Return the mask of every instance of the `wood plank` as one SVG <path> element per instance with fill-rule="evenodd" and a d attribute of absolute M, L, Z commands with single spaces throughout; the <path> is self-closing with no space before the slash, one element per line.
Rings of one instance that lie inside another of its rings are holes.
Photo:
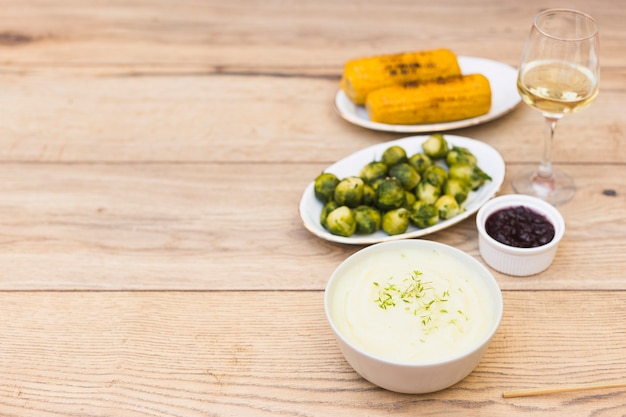
<path fill-rule="evenodd" d="M 3 14 L 3 28 L 0 44 L 6 52 L 3 65 L 14 68 L 59 67 L 79 69 L 85 66 L 119 72 L 132 72 L 253 70 L 257 68 L 277 68 L 297 72 L 302 68 L 337 68 L 348 57 L 414 49 L 426 49 L 443 46 L 453 48 L 461 55 L 483 56 L 516 65 L 533 16 L 546 5 L 540 0 L 524 1 L 474 0 L 462 2 L 447 0 L 438 2 L 399 0 L 362 3 L 306 0 L 295 3 L 254 1 L 236 2 L 185 0 L 132 1 L 95 1 L 88 4 L 75 0 L 66 0 L 55 5 L 44 1 L 5 0 Z M 570 0 L 560 5 L 587 11 L 597 18 L 607 36 L 603 37 L 603 58 L 607 65 L 617 65 L 624 50 L 625 35 L 621 29 L 626 14 L 610 0 Z"/>
<path fill-rule="evenodd" d="M 424 415 L 460 415 L 479 409 L 482 416 L 520 416 L 540 414 L 544 416 L 586 415 L 612 416 L 626 414 L 626 389 L 566 393 L 532 398 L 502 398 L 502 391 L 567 383 L 601 382 L 623 379 L 626 343 L 623 334 L 625 292 L 504 292 L 505 312 L 500 328 L 477 369 L 464 380 L 445 391 L 422 395 L 401 395 L 381 390 L 360 378 L 343 359 L 324 316 L 322 292 L 261 292 L 0 292 L 0 315 L 3 319 L 0 392 L 0 414 L 21 416 L 96 415 L 137 417 L 183 415 L 187 416 L 362 415 Z"/>
<path fill-rule="evenodd" d="M 4 164 L 0 173 L 2 198 L 0 230 L 0 289 L 323 289 L 327 278 L 341 261 L 360 248 L 327 242 L 312 235 L 302 226 L 298 212 L 298 204 L 305 187 L 323 167 L 317 164 L 297 165 L 252 164 Z M 574 201 L 561 207 L 568 226 L 557 257 L 550 270 L 537 276 L 520 279 L 495 273 L 504 289 L 626 289 L 623 270 L 626 228 L 623 217 L 626 177 L 598 165 L 564 167 L 573 174 L 580 187 Z M 454 227 L 426 237 L 455 246 L 479 258 L 474 216 Z M 603 195 L 605 189 L 617 190 L 617 196 Z M 506 179 L 502 193 L 512 192 Z M 520 166 L 510 167 L 509 175 L 514 174 Z"/>
<path fill-rule="evenodd" d="M 339 74 L 335 78 L 279 77 L 245 77 L 228 75 L 208 76 L 160 76 L 130 77 L 54 74 L 0 75 L 0 102 L 12 103 L 4 109 L 0 127 L 0 159 L 5 161 L 60 162 L 288 162 L 292 163 L 323 162 L 327 165 L 364 147 L 411 135 L 372 131 L 347 123 L 333 110 L 332 101 L 338 87 Z M 554 152 L 554 162 L 623 164 L 626 159 L 626 148 L 623 144 L 624 116 L 621 110 L 625 92 L 617 89 L 602 90 L 596 103 L 584 111 L 564 118 L 558 127 Z M 548 128 L 539 113 L 522 105 L 503 118 L 475 127 L 448 132 L 484 141 L 499 150 L 507 162 L 535 163 L 539 158 Z"/>

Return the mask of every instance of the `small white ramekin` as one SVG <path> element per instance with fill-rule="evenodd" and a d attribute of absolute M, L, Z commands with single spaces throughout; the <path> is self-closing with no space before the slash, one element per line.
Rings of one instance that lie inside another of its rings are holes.
<path fill-rule="evenodd" d="M 559 244 L 564 234 L 565 228 L 564 220 L 561 214 L 553 205 L 539 198 L 520 194 L 509 194 L 496 197 L 484 204 L 479 210 L 476 217 L 476 222 L 478 230 L 479 246 L 480 255 L 487 264 L 494 269 L 505 274 L 515 276 L 528 276 L 537 274 L 547 269 L 553 261 Z M 539 247 L 527 248 L 513 247 L 499 242 L 487 234 L 485 227 L 485 222 L 490 215 L 498 210 L 518 206 L 523 206 L 545 216 L 553 225 L 555 229 L 555 237 L 548 243 Z"/>

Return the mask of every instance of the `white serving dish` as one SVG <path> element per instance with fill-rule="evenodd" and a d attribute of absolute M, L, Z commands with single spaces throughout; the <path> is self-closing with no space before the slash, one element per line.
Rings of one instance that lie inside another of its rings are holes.
<path fill-rule="evenodd" d="M 460 381 L 473 371 L 478 364 L 497 330 L 503 313 L 502 292 L 490 271 L 475 258 L 453 247 L 428 240 L 402 240 L 381 243 L 366 247 L 348 258 L 333 272 L 326 286 L 324 302 L 327 318 L 346 359 L 356 372 L 372 383 L 391 391 L 415 394 L 432 392 L 444 389 Z M 388 310 L 376 305 L 375 297 L 361 294 L 366 285 L 380 285 L 371 283 L 363 284 L 360 279 L 382 281 L 391 274 L 398 274 L 417 267 L 422 271 L 426 284 L 443 280 L 464 280 L 462 285 L 450 285 L 449 298 L 441 302 L 441 310 L 434 310 L 439 304 L 435 302 L 429 311 L 440 311 L 431 321 L 419 322 L 423 317 L 404 310 L 407 304 L 397 303 L 400 310 L 388 311 L 395 316 L 386 316 Z M 464 314 L 462 326 L 471 326 L 460 330 L 456 328 L 456 314 Z M 382 316 L 383 324 L 375 332 L 370 329 Z M 463 311 L 453 309 L 458 302 L 464 303 Z M 395 336 L 402 338 L 408 334 L 408 341 L 399 342 Z M 393 319 L 389 325 L 384 321 Z M 467 286 L 462 292 L 460 286 Z M 424 327 L 432 324 L 434 328 Z"/>
<path fill-rule="evenodd" d="M 472 191 L 463 205 L 463 212 L 452 218 L 440 221 L 432 226 L 422 229 L 417 228 L 411 224 L 405 233 L 391 236 L 386 234 L 382 230 L 370 235 L 355 235 L 348 237 L 333 235 L 320 224 L 320 215 L 322 211 L 323 205 L 314 195 L 314 181 L 310 182 L 303 192 L 299 206 L 299 211 L 304 227 L 318 237 L 338 243 L 362 245 L 377 243 L 386 241 L 420 237 L 445 229 L 458 223 L 476 213 L 480 207 L 498 192 L 503 182 L 505 174 L 505 164 L 503 158 L 497 150 L 484 142 L 469 138 L 453 135 L 444 135 L 450 146 L 457 146 L 467 148 L 477 157 L 478 164 L 492 179 L 487 182 L 476 191 Z M 383 153 L 388 147 L 396 145 L 402 146 L 409 155 L 423 151 L 421 145 L 429 137 L 425 135 L 419 135 L 381 143 L 360 150 L 338 161 L 323 171 L 335 174 L 340 178 L 358 175 L 362 167 L 373 160 L 380 160 Z"/>
<path fill-rule="evenodd" d="M 448 122 L 428 124 L 400 125 L 372 122 L 364 106 L 354 104 L 345 94 L 342 90 L 338 91 L 335 97 L 334 104 L 339 115 L 349 122 L 362 127 L 374 130 L 382 131 L 412 133 L 449 131 L 485 123 L 503 116 L 511 111 L 520 103 L 521 99 L 516 87 L 517 69 L 500 62 L 478 57 L 459 56 L 458 60 L 463 74 L 481 73 L 489 80 L 492 91 L 492 105 L 490 111 L 483 115 L 466 119 Z"/>

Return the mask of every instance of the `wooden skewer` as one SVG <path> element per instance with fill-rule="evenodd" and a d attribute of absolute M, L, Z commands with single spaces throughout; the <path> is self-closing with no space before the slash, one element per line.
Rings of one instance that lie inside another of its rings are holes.
<path fill-rule="evenodd" d="M 570 392 L 588 390 L 604 389 L 626 387 L 626 381 L 619 381 L 621 382 L 596 384 L 589 384 L 566 386 L 556 386 L 548 388 L 527 389 L 503 392 L 503 397 L 507 398 L 529 396 L 533 396 L 557 393 Z"/>

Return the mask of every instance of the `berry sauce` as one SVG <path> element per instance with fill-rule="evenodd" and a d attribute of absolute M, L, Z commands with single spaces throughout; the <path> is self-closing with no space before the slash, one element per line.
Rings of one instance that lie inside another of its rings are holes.
<path fill-rule="evenodd" d="M 493 213 L 486 219 L 485 226 L 487 234 L 497 241 L 512 247 L 529 248 L 542 246 L 552 241 L 555 235 L 555 230 L 553 224 L 544 216 L 531 209 L 524 206 L 516 206 L 499 210 Z"/>

